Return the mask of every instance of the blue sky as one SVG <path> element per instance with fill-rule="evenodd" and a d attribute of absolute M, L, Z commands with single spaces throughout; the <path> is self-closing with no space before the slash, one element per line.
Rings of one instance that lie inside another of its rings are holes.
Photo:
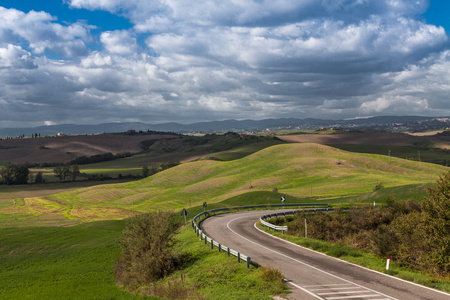
<path fill-rule="evenodd" d="M 103 10 L 74 9 L 69 7 L 69 5 L 60 0 L 49 0 L 43 1 L 31 0 L 0 0 L 0 5 L 7 8 L 14 8 L 24 12 L 28 12 L 32 10 L 37 11 L 44 11 L 58 18 L 58 22 L 62 23 L 63 22 L 75 23 L 79 20 L 86 20 L 89 24 L 97 26 L 101 30 L 105 31 L 109 30 L 128 29 L 132 27 L 132 25 L 127 19 Z"/>
<path fill-rule="evenodd" d="M 430 5 L 428 9 L 424 14 L 424 16 L 427 22 L 436 25 L 444 27 L 448 34 L 450 31 L 450 20 L 449 16 L 450 10 L 450 1 L 442 0 L 431 0 Z"/>
<path fill-rule="evenodd" d="M 255 119 L 289 117 L 304 118 L 312 117 L 337 119 L 386 115 L 450 116 L 450 52 L 449 41 L 450 23 L 447 17 L 450 7 L 449 1 L 407 0 L 307 0 L 237 1 L 199 0 L 194 2 L 150 0 L 74 0 L 22 1 L 0 0 L 0 127 L 16 127 L 71 123 L 96 124 L 106 122 L 137 121 L 156 123 L 173 121 L 185 123 L 229 119 Z"/>

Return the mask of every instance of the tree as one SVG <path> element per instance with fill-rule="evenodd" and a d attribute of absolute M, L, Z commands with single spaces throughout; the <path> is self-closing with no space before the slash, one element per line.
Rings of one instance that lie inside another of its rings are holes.
<path fill-rule="evenodd" d="M 1 182 L 8 185 L 13 184 L 14 178 L 13 169 L 11 164 L 9 164 L 4 167 L 0 169 Z"/>
<path fill-rule="evenodd" d="M 433 247 L 430 254 L 431 258 L 438 268 L 438 271 L 444 274 L 450 274 L 450 172 L 447 173 L 439 178 L 435 187 L 429 189 L 428 192 L 429 196 L 422 202 L 422 209 L 424 216 L 425 230 L 427 234 L 428 243 Z"/>
<path fill-rule="evenodd" d="M 43 181 L 43 174 L 42 172 L 38 172 L 36 175 L 35 179 L 35 183 L 42 183 Z"/>
<path fill-rule="evenodd" d="M 149 176 L 150 171 L 148 167 L 149 166 L 144 165 L 142 168 L 142 177 L 146 178 L 147 177 Z"/>
<path fill-rule="evenodd" d="M 54 174 L 55 172 L 55 177 L 59 178 L 61 181 L 65 181 L 66 177 L 70 175 L 71 174 L 70 167 L 68 166 L 64 166 L 60 164 L 56 166 L 55 166 L 53 170 Z"/>
<path fill-rule="evenodd" d="M 170 273 L 179 262 L 179 257 L 171 250 L 170 246 L 173 236 L 180 224 L 170 212 L 157 211 L 159 212 L 143 214 L 131 218 L 124 231 L 120 244 L 122 250 L 122 254 L 115 267 L 115 274 L 118 281 L 125 286 L 148 283 L 164 277 Z"/>
<path fill-rule="evenodd" d="M 25 166 L 12 165 L 14 166 L 14 184 L 24 184 L 28 183 L 29 173 L 29 169 Z"/>
<path fill-rule="evenodd" d="M 11 185 L 14 184 L 25 184 L 28 182 L 29 174 L 29 169 L 25 166 L 16 165 L 12 164 L 9 164 L 4 167 L 0 169 L 1 182 L 5 184 Z"/>
<path fill-rule="evenodd" d="M 70 174 L 72 178 L 72 181 L 75 181 L 77 177 L 80 173 L 80 171 L 78 165 L 72 165 L 70 168 Z"/>
<path fill-rule="evenodd" d="M 60 178 L 58 179 L 63 180 L 64 172 L 63 166 L 60 164 L 54 167 L 53 171 L 55 175 L 55 177 Z"/>

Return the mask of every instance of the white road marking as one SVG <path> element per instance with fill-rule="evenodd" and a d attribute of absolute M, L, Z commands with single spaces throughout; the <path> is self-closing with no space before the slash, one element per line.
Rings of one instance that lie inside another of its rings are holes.
<path fill-rule="evenodd" d="M 372 292 L 378 294 L 374 296 L 384 296 L 388 299 L 399 300 L 389 296 L 368 288 L 340 277 L 336 275 L 332 274 L 313 266 L 276 251 L 266 247 L 251 240 L 239 234 L 230 228 L 230 224 L 239 219 L 246 218 L 248 217 L 240 217 L 230 220 L 227 224 L 227 228 L 236 235 L 247 241 L 267 250 L 294 261 L 298 263 L 309 267 L 315 270 L 323 273 L 353 285 Z M 295 285 L 297 287 L 309 294 L 314 295 L 318 299 L 324 299 L 300 286 Z M 346 299 L 344 298 L 332 298 L 334 299 Z M 294 285 L 292 282 L 288 282 L 293 285 Z M 350 297 L 351 298 L 357 298 L 355 297 Z M 255 225 L 256 228 L 256 222 Z"/>

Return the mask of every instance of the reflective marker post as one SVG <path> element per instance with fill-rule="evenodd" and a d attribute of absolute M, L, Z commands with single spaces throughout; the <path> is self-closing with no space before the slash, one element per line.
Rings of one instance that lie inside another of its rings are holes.
<path fill-rule="evenodd" d="M 185 208 L 183 208 L 181 215 L 182 216 L 184 216 L 185 220 L 186 228 L 187 230 L 187 221 L 186 217 L 188 214 Z"/>

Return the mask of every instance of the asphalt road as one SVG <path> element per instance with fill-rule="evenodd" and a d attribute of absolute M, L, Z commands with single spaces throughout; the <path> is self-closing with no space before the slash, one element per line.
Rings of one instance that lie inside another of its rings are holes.
<path fill-rule="evenodd" d="M 431 289 L 360 267 L 342 261 L 276 238 L 256 228 L 255 223 L 268 211 L 252 211 L 246 212 L 220 215 L 210 218 L 203 222 L 202 226 L 207 234 L 215 240 L 250 257 L 254 261 L 261 265 L 276 268 L 282 272 L 292 291 L 288 299 L 325 299 L 329 300 L 350 299 L 378 300 L 385 299 L 406 299 L 410 300 L 421 299 L 438 300 L 443 299 L 450 300 L 450 294 Z"/>

